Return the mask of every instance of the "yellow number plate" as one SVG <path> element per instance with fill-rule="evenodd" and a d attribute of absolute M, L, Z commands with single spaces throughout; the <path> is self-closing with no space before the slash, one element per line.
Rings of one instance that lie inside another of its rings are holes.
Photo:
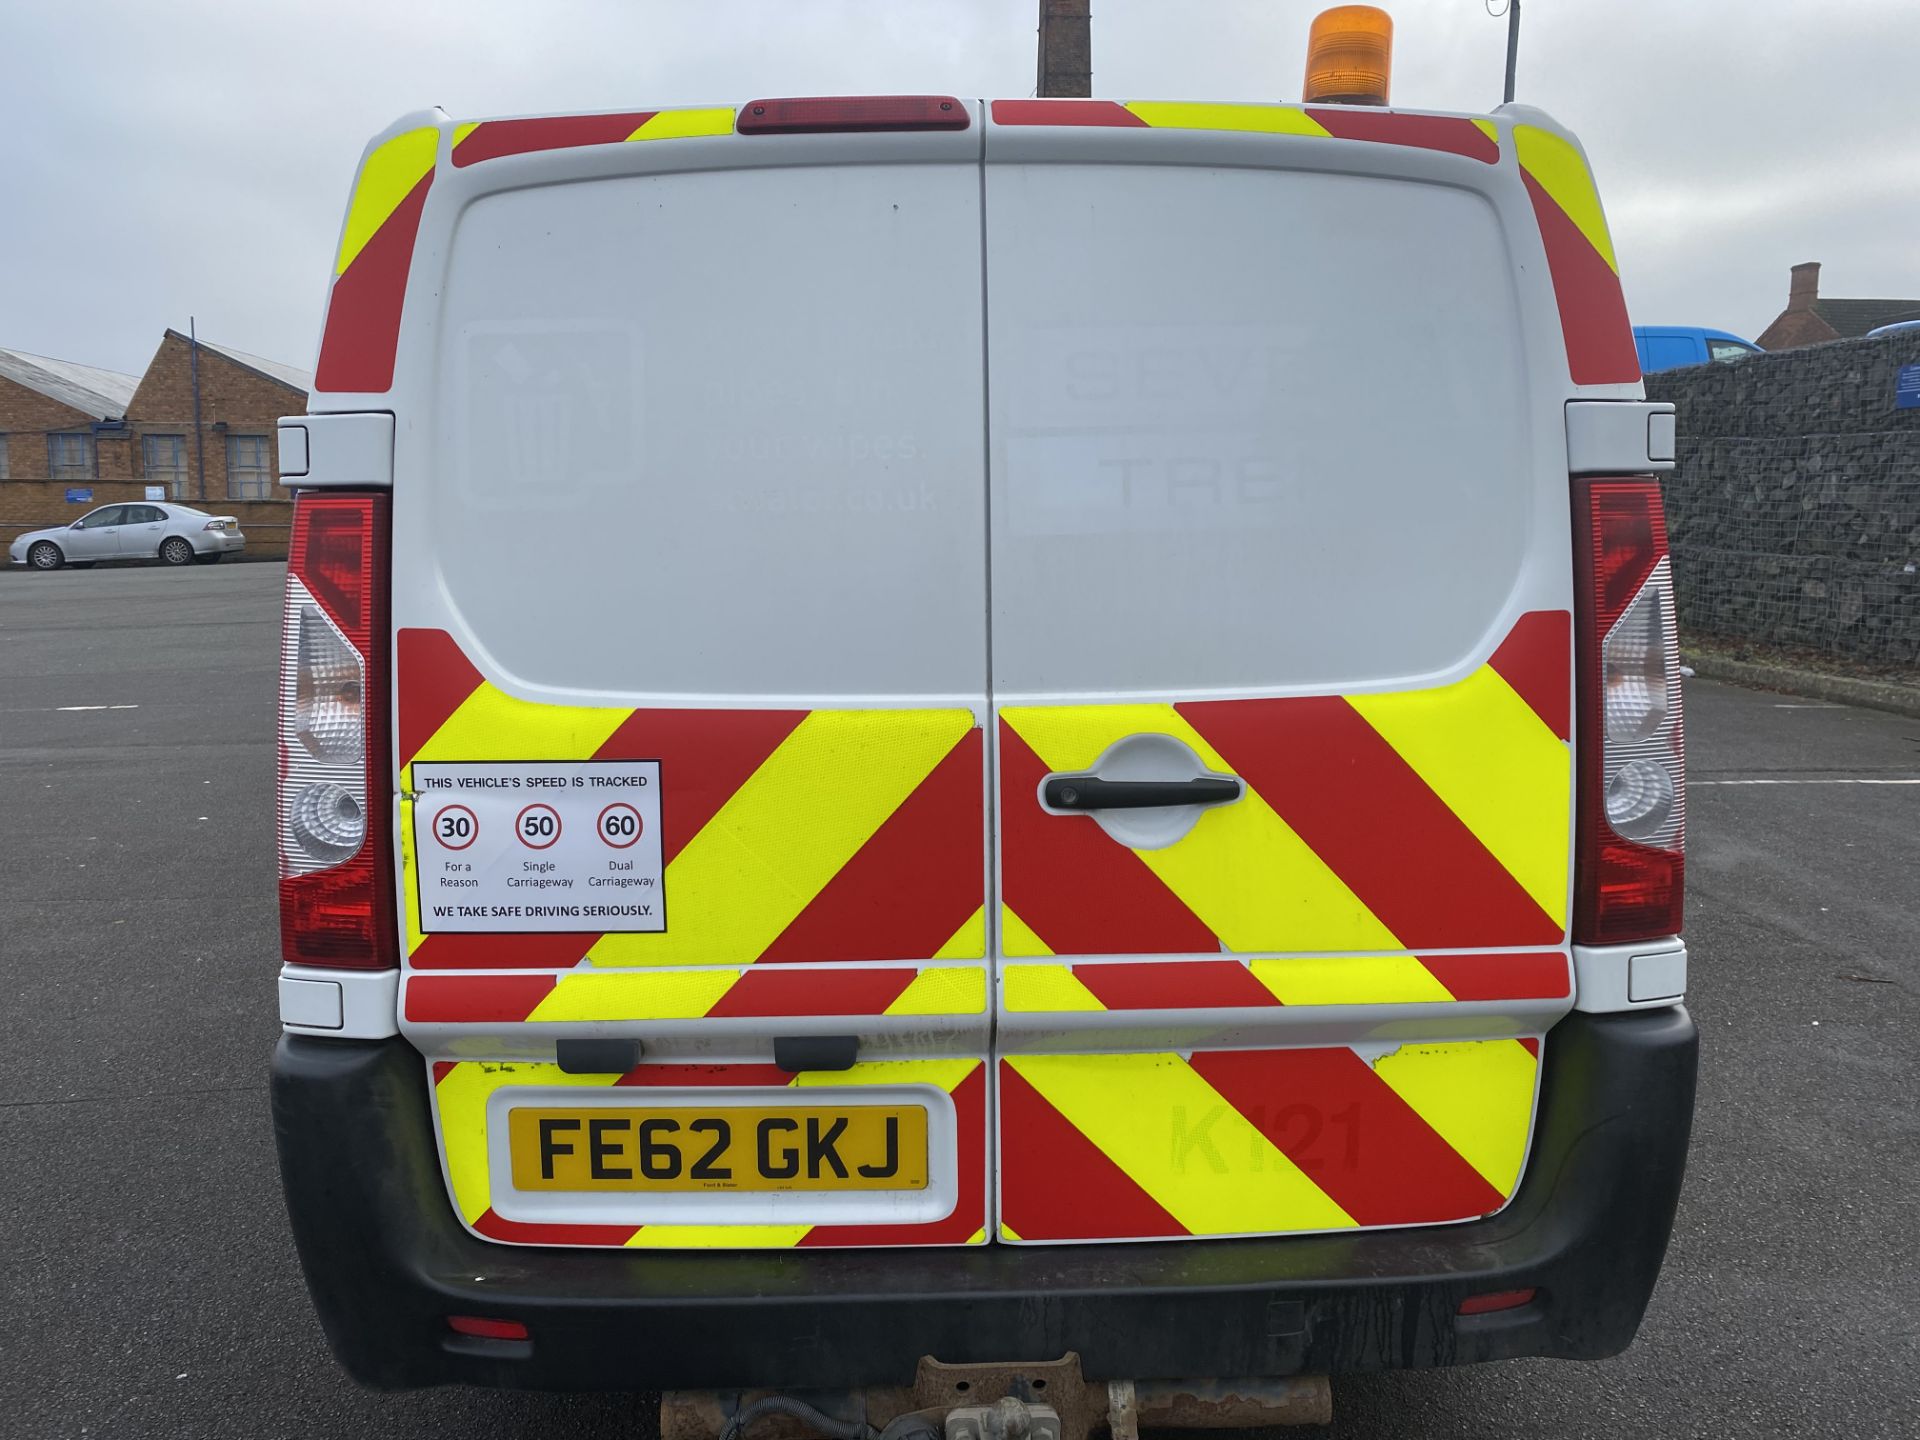
<path fill-rule="evenodd" d="M 921 1190 L 927 1186 L 927 1113 L 918 1106 L 846 1106 L 823 1108 L 629 1108 L 625 1107 L 515 1108 L 509 1112 L 509 1144 L 514 1185 L 522 1191 L 736 1191 Z"/>

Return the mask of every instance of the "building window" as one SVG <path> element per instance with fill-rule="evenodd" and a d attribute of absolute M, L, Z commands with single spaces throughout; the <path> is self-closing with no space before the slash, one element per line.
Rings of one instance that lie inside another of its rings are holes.
<path fill-rule="evenodd" d="M 261 435 L 230 435 L 227 439 L 227 495 L 229 499 L 250 500 L 267 500 L 272 477 L 268 437 Z"/>
<path fill-rule="evenodd" d="M 169 499 L 179 501 L 187 498 L 187 473 L 185 437 L 180 435 L 148 435 L 142 437 L 143 471 L 146 483 L 167 485 Z"/>
<path fill-rule="evenodd" d="M 48 463 L 48 477 L 54 481 L 85 481 L 95 478 L 93 438 L 90 434 L 55 433 L 47 435 Z"/>
<path fill-rule="evenodd" d="M 10 478 L 8 436 L 0 432 L 0 480 Z"/>

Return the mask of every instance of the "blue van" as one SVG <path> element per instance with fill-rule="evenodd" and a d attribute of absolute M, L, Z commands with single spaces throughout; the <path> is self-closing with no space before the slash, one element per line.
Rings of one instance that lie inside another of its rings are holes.
<path fill-rule="evenodd" d="M 1660 327 L 1634 326 L 1633 332 L 1642 372 L 1647 373 L 1693 365 L 1740 360 L 1751 353 L 1763 353 L 1760 347 L 1727 332 L 1699 327 Z"/>

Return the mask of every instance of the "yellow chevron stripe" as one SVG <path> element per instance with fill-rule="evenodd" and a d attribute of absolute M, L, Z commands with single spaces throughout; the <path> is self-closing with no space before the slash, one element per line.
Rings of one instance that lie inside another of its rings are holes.
<path fill-rule="evenodd" d="M 1001 955 L 1012 957 L 1050 956 L 1055 952 L 1011 908 L 1003 903 L 1001 907 Z"/>
<path fill-rule="evenodd" d="M 1520 164 L 1565 213 L 1615 273 L 1619 268 L 1601 204 L 1588 163 L 1579 148 L 1567 138 L 1537 127 L 1517 124 L 1514 128 L 1515 149 Z"/>
<path fill-rule="evenodd" d="M 977 1058 L 858 1062 L 846 1071 L 807 1071 L 795 1076 L 791 1083 L 797 1088 L 829 1088 L 853 1086 L 900 1085 L 929 1085 L 950 1093 L 985 1062 Z"/>
<path fill-rule="evenodd" d="M 417 894 L 417 860 L 413 837 L 415 801 L 409 798 L 414 792 L 410 764 L 402 766 L 400 781 L 401 789 L 400 840 L 404 885 L 404 892 L 399 904 L 404 927 L 406 952 L 409 956 L 420 948 L 426 937 L 420 925 L 420 917 L 415 901 Z"/>
<path fill-rule="evenodd" d="M 924 968 L 883 1013 L 889 1015 L 974 1015 L 984 1013 L 987 999 L 985 970 L 982 966 L 960 965 Z"/>
<path fill-rule="evenodd" d="M 670 920 L 665 934 L 609 934 L 594 944 L 589 957 L 597 966 L 753 963 L 974 725 L 974 716 L 962 710 L 812 711 L 668 866 L 663 879 Z"/>
<path fill-rule="evenodd" d="M 982 959 L 986 953 L 985 916 L 984 907 L 979 907 L 935 952 L 931 958 L 937 960 Z"/>
<path fill-rule="evenodd" d="M 1498 149 L 1500 143 L 1500 138 L 1497 124 L 1493 120 L 1482 118 L 1475 118 L 1470 122 L 1491 140 Z"/>
<path fill-rule="evenodd" d="M 1252 960 L 1249 966 L 1255 978 L 1287 1006 L 1389 1004 L 1449 1002 L 1455 998 L 1415 955 L 1345 956 Z"/>
<path fill-rule="evenodd" d="M 1568 858 L 1572 774 L 1571 750 L 1491 666 L 1485 666 L 1454 685 L 1434 689 L 1348 696 L 1348 701 L 1407 763 L 1555 922 L 1565 925 L 1569 868 Z"/>
<path fill-rule="evenodd" d="M 1022 1238 L 1011 1226 L 1002 1221 L 999 1226 L 1000 1237 L 1009 1241 L 1019 1242 Z"/>
<path fill-rule="evenodd" d="M 610 973 L 583 971 L 564 975 L 527 1017 L 529 1021 L 644 1021 L 694 1019 L 704 1016 L 742 978 L 739 970 L 716 969 Z"/>
<path fill-rule="evenodd" d="M 1350 1228 L 1356 1223 L 1282 1152 L 1176 1054 L 1009 1057 L 1008 1063 L 1072 1124 L 1193 1234 L 1209 1235 Z"/>
<path fill-rule="evenodd" d="M 1375 1062 L 1374 1072 L 1503 1195 L 1511 1195 L 1517 1183 L 1531 1127 L 1537 1072 L 1536 1058 L 1516 1040 L 1496 1040 L 1405 1045 Z"/>
<path fill-rule="evenodd" d="M 1214 103 L 1155 102 L 1130 102 L 1124 107 L 1151 127 L 1166 128 L 1250 132 L 1325 137 L 1330 133 L 1302 109 L 1294 106 Z"/>
<path fill-rule="evenodd" d="M 628 708 L 557 706 L 521 700 L 483 682 L 421 747 L 415 760 L 504 761 L 557 761 L 589 759 L 633 712 Z"/>
<path fill-rule="evenodd" d="M 454 127 L 451 149 L 456 147 L 483 122 L 461 122 Z"/>
<path fill-rule="evenodd" d="M 607 1084 L 605 1077 L 570 1075 L 551 1064 L 504 1062 L 459 1062 L 433 1088 L 434 1104 L 439 1120 L 448 1173 L 456 1205 L 470 1225 L 491 1206 L 485 1103 L 493 1091 L 503 1085 L 598 1087 Z"/>
<path fill-rule="evenodd" d="M 1267 802 L 1250 788 L 1241 801 L 1206 811 L 1188 836 L 1164 849 L 1133 852 L 1231 949 L 1242 952 L 1277 949 L 1360 951 L 1405 948 Z M 1232 774 L 1232 768 L 1170 704 L 1008 707 L 1000 713 L 1053 771 L 1087 769 L 1113 742 L 1136 733 L 1161 733 L 1180 739 L 1213 771 Z M 1060 817 L 1059 824 L 1093 823 L 1078 817 Z"/>
<path fill-rule="evenodd" d="M 1069 965 L 1013 964 L 1002 968 L 1004 1008 L 1010 1013 L 1083 1012 L 1101 1011 L 1107 1008 L 1074 974 Z"/>
<path fill-rule="evenodd" d="M 736 114 L 731 107 L 716 107 L 660 111 L 652 116 L 627 137 L 629 142 L 732 134 Z"/>
<path fill-rule="evenodd" d="M 811 1231 L 812 1225 L 649 1225 L 641 1228 L 623 1244 L 629 1248 L 645 1249 L 742 1248 L 770 1249 L 795 1247 Z"/>
<path fill-rule="evenodd" d="M 336 260 L 336 275 L 343 273 L 424 176 L 432 172 L 436 164 L 439 133 L 436 127 L 419 127 L 388 139 L 368 154 L 357 176 Z"/>

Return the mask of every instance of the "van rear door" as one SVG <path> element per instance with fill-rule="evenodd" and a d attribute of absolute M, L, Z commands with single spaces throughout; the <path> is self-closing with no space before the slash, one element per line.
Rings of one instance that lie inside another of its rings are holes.
<path fill-rule="evenodd" d="M 400 885 L 406 919 L 402 1029 L 426 1055 L 453 1203 L 475 1233 L 506 1242 L 684 1247 L 984 1243 L 988 1197 L 988 1037 L 985 893 L 986 566 L 978 124 L 930 133 L 747 137 L 729 109 L 441 127 L 398 350 L 393 528 Z"/>
<path fill-rule="evenodd" d="M 1296 107 L 1064 105 L 996 101 L 986 157 L 994 729 L 997 772 L 999 1237 L 1012 1243 L 1266 1234 L 1466 1220 L 1500 1209 L 1516 1188 L 1530 1139 L 1542 1035 L 1569 1006 L 1570 546 L 1562 408 L 1568 389 L 1551 289 L 1509 141 L 1489 122 L 1375 114 L 1352 139 Z"/>

